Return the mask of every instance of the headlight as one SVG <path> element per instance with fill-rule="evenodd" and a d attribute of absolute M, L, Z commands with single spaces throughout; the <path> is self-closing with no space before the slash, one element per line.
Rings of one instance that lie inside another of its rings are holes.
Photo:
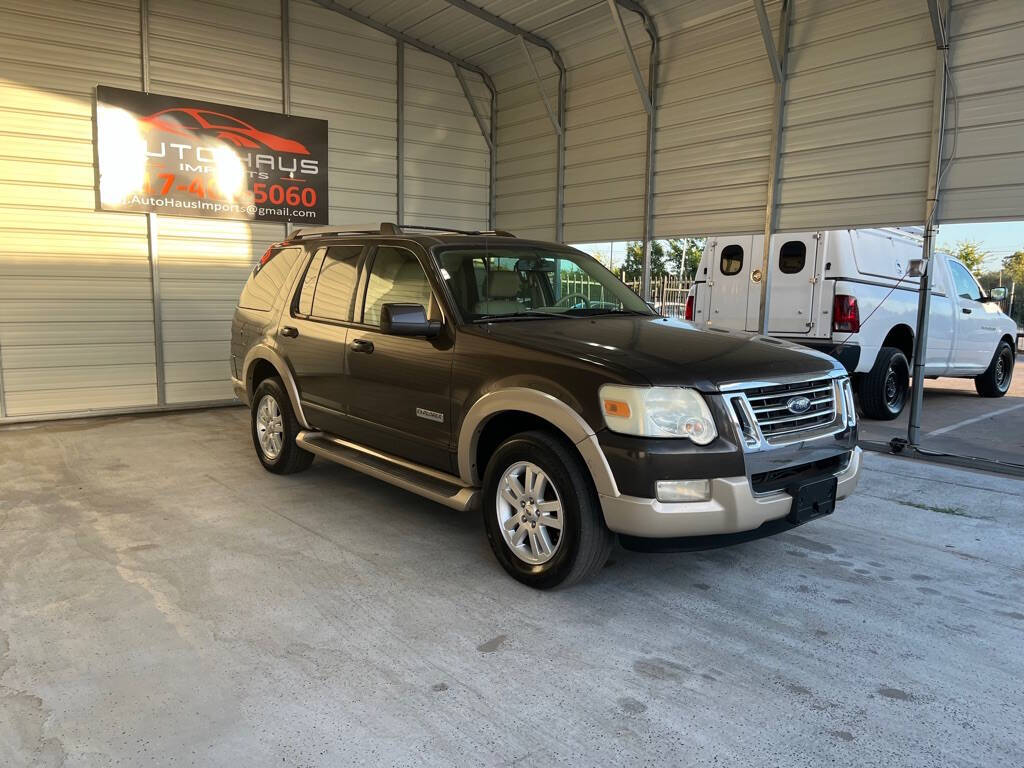
<path fill-rule="evenodd" d="M 636 387 L 606 384 L 598 390 L 605 422 L 609 429 L 615 432 L 639 436 L 654 437 L 687 438 L 699 445 L 706 445 L 717 437 L 716 427 L 711 413 L 703 397 L 695 390 L 681 387 Z"/>

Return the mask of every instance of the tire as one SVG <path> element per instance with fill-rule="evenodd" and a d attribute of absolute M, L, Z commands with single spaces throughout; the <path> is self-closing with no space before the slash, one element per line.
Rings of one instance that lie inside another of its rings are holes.
<path fill-rule="evenodd" d="M 601 569 L 606 562 L 614 543 L 614 535 L 606 527 L 595 490 L 585 466 L 572 448 L 543 430 L 516 434 L 501 444 L 488 462 L 483 483 L 482 517 L 487 538 L 498 561 L 513 578 L 536 589 L 548 589 L 581 581 Z M 530 493 L 526 481 L 529 471 L 542 473 L 545 479 L 540 494 Z M 543 521 L 559 517 L 561 527 L 545 525 Z M 509 476 L 519 485 L 508 484 L 509 491 L 501 493 Z M 551 547 L 551 553 L 542 552 L 544 540 Z M 519 537 L 519 546 L 512 544 Z"/>
<path fill-rule="evenodd" d="M 899 416 L 906 404 L 909 396 L 910 367 L 907 359 L 903 352 L 893 347 L 882 347 L 871 370 L 859 382 L 858 391 L 861 407 L 865 417 L 877 420 L 893 420 Z"/>
<path fill-rule="evenodd" d="M 284 475 L 300 472 L 308 468 L 314 459 L 314 455 L 298 447 L 294 441 L 301 428 L 295 417 L 290 401 L 280 379 L 276 377 L 270 377 L 262 381 L 257 388 L 252 399 L 251 412 L 251 430 L 253 442 L 258 457 L 264 468 L 272 473 Z M 264 427 L 268 425 L 266 415 L 272 416 L 271 423 L 280 426 L 280 435 L 278 440 L 261 442 L 261 434 L 266 434 Z M 264 408 L 268 409 L 265 416 L 260 410 Z"/>
<path fill-rule="evenodd" d="M 995 398 L 1004 396 L 1008 390 L 1012 379 L 1015 355 L 1012 346 L 1003 339 L 997 347 L 988 369 L 982 374 L 974 378 L 976 390 L 980 396 Z"/>

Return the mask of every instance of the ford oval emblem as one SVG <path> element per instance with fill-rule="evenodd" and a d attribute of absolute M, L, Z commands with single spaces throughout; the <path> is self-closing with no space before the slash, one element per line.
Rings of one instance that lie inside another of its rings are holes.
<path fill-rule="evenodd" d="M 811 402 L 809 398 L 805 396 L 796 396 L 791 398 L 786 402 L 786 406 L 789 411 L 794 414 L 802 414 L 808 411 L 811 406 Z"/>

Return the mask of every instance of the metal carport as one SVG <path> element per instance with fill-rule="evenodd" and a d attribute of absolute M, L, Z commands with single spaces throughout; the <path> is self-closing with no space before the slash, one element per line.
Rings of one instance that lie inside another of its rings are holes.
<path fill-rule="evenodd" d="M 281 237 L 281 226 L 96 212 L 92 174 L 92 89 L 100 82 L 330 119 L 332 216 L 336 221 L 384 219 L 506 229 L 527 236 L 572 241 L 925 223 L 933 206 L 936 222 L 1024 217 L 1024 6 L 1014 0 L 959 0 L 950 7 L 927 0 L 686 0 L 622 0 L 370 1 L 113 0 L 40 4 L 5 0 L 0 93 L 0 375 L 0 416 L 4 421 L 218 402 L 230 397 L 224 365 L 228 319 L 242 278 L 265 243 Z M 947 52 L 954 87 L 944 94 L 940 75 Z M 936 188 L 934 181 L 954 150 L 956 157 Z"/>

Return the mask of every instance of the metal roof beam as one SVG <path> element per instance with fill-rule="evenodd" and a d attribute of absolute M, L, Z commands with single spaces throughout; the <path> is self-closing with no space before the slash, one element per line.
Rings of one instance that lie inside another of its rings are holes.
<path fill-rule="evenodd" d="M 450 5 L 476 17 L 518 38 L 539 84 L 540 78 L 535 64 L 525 43 L 529 43 L 548 51 L 559 73 L 558 88 L 557 117 L 554 115 L 546 95 L 541 88 L 541 94 L 557 134 L 556 163 L 556 187 L 555 240 L 563 241 L 564 225 L 565 148 L 564 128 L 565 124 L 567 88 L 566 68 L 556 47 L 546 39 L 503 18 L 465 0 L 444 0 Z"/>
<path fill-rule="evenodd" d="M 623 48 L 628 60 L 642 104 L 649 116 L 653 110 L 653 105 L 642 76 L 626 29 L 620 13 L 617 0 L 607 0 L 613 22 L 617 29 L 623 44 Z"/>
<path fill-rule="evenodd" d="M 496 90 L 492 79 L 486 71 L 476 65 L 409 35 L 344 6 L 332 0 L 313 0 L 320 6 L 340 14 L 417 49 L 480 75 L 492 96 L 496 98 Z"/>
<path fill-rule="evenodd" d="M 770 24 L 764 4 L 764 0 L 753 0 L 753 4 L 757 13 L 760 29 L 775 81 L 778 84 L 782 82 L 784 78 L 784 73 L 780 59 L 771 30 Z M 929 0 L 930 3 L 934 0 Z"/>
<path fill-rule="evenodd" d="M 452 63 L 452 68 L 480 130 L 481 134 L 490 150 L 495 149 L 490 134 L 476 103 L 470 91 L 461 68 Z"/>
<path fill-rule="evenodd" d="M 556 133 L 560 136 L 562 135 L 562 127 L 559 118 L 555 115 L 543 86 L 542 78 L 527 45 L 526 41 L 523 36 L 519 36 L 518 39 L 524 56 L 532 70 L 537 87 L 552 125 Z"/>
<path fill-rule="evenodd" d="M 928 7 L 935 41 L 937 48 L 942 49 L 948 46 L 945 27 L 938 5 L 938 0 L 927 0 Z"/>

